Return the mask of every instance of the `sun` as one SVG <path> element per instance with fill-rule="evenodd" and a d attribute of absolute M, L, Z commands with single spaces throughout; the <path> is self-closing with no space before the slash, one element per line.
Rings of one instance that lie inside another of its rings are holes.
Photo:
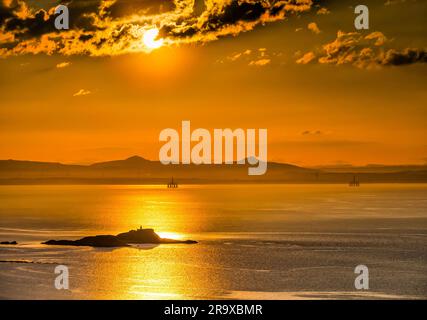
<path fill-rule="evenodd" d="M 143 42 L 146 47 L 150 49 L 155 49 L 160 48 L 163 44 L 163 39 L 160 39 L 156 40 L 157 37 L 159 33 L 159 29 L 155 28 L 151 29 L 150 29 L 144 33 L 143 38 Z"/>

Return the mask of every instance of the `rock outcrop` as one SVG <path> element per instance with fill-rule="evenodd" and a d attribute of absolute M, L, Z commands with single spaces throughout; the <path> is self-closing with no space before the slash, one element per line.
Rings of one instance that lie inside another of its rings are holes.
<path fill-rule="evenodd" d="M 110 235 L 98 235 L 96 236 L 85 237 L 81 239 L 73 241 L 74 240 L 50 240 L 42 244 L 51 245 L 60 245 L 81 246 L 104 247 L 121 247 L 128 246 L 128 244 L 120 240 L 116 236 Z"/>
<path fill-rule="evenodd" d="M 188 240 L 179 240 L 162 238 L 151 229 L 144 229 L 140 228 L 136 230 L 131 230 L 127 232 L 118 234 L 117 236 L 111 235 L 100 235 L 87 237 L 77 240 L 50 240 L 42 243 L 48 245 L 58 245 L 81 246 L 104 247 L 123 247 L 130 246 L 130 244 L 196 244 L 198 241 Z"/>

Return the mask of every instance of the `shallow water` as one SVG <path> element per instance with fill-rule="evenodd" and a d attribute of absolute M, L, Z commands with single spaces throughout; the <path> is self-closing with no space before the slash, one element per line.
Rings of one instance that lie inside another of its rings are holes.
<path fill-rule="evenodd" d="M 427 184 L 374 184 L 353 188 L 341 185 L 239 185 L 183 186 L 176 190 L 169 190 L 161 186 L 0 186 L 0 241 L 19 241 L 19 246 L 0 246 L 0 298 L 7 299 L 23 298 L 118 299 L 179 299 L 240 298 L 244 299 L 401 298 L 427 298 Z M 142 246 L 135 248 L 105 249 L 43 246 L 39 243 L 48 239 L 75 239 L 82 236 L 98 234 L 114 234 L 141 226 L 153 228 L 164 237 L 192 239 L 200 241 L 198 245 L 176 245 Z M 70 268 L 70 291 L 59 291 L 54 288 L 54 267 L 61 264 Z M 361 291 L 354 289 L 354 268 L 361 263 L 369 267 L 370 290 Z"/>

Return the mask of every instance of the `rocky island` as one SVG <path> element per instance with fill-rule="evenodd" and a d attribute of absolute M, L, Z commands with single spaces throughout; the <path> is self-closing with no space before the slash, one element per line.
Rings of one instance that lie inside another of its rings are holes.
<path fill-rule="evenodd" d="M 0 242 L 0 245 L 16 245 L 19 244 L 15 241 L 7 242 L 9 241 L 2 241 L 4 242 Z"/>
<path fill-rule="evenodd" d="M 101 235 L 85 237 L 78 240 L 51 240 L 41 243 L 48 245 L 60 245 L 81 246 L 104 247 L 126 247 L 132 244 L 196 244 L 198 241 L 188 240 L 178 240 L 162 238 L 151 229 L 143 229 L 140 227 L 139 229 L 130 231 L 116 235 Z"/>

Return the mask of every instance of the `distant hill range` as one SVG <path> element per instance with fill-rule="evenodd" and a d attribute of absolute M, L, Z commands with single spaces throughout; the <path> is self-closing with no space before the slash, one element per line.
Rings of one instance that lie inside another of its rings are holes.
<path fill-rule="evenodd" d="M 363 167 L 332 167 L 304 168 L 288 164 L 269 162 L 267 173 L 262 176 L 248 176 L 248 165 L 163 165 L 157 161 L 150 161 L 138 156 L 134 156 L 127 159 L 97 163 L 90 165 L 68 165 L 57 163 L 9 160 L 0 160 L 0 184 L 6 185 L 17 184 L 166 184 L 172 177 L 180 184 L 216 183 L 348 183 L 356 177 L 360 183 L 420 183 L 427 182 L 427 166 L 388 166 L 374 165 Z"/>

